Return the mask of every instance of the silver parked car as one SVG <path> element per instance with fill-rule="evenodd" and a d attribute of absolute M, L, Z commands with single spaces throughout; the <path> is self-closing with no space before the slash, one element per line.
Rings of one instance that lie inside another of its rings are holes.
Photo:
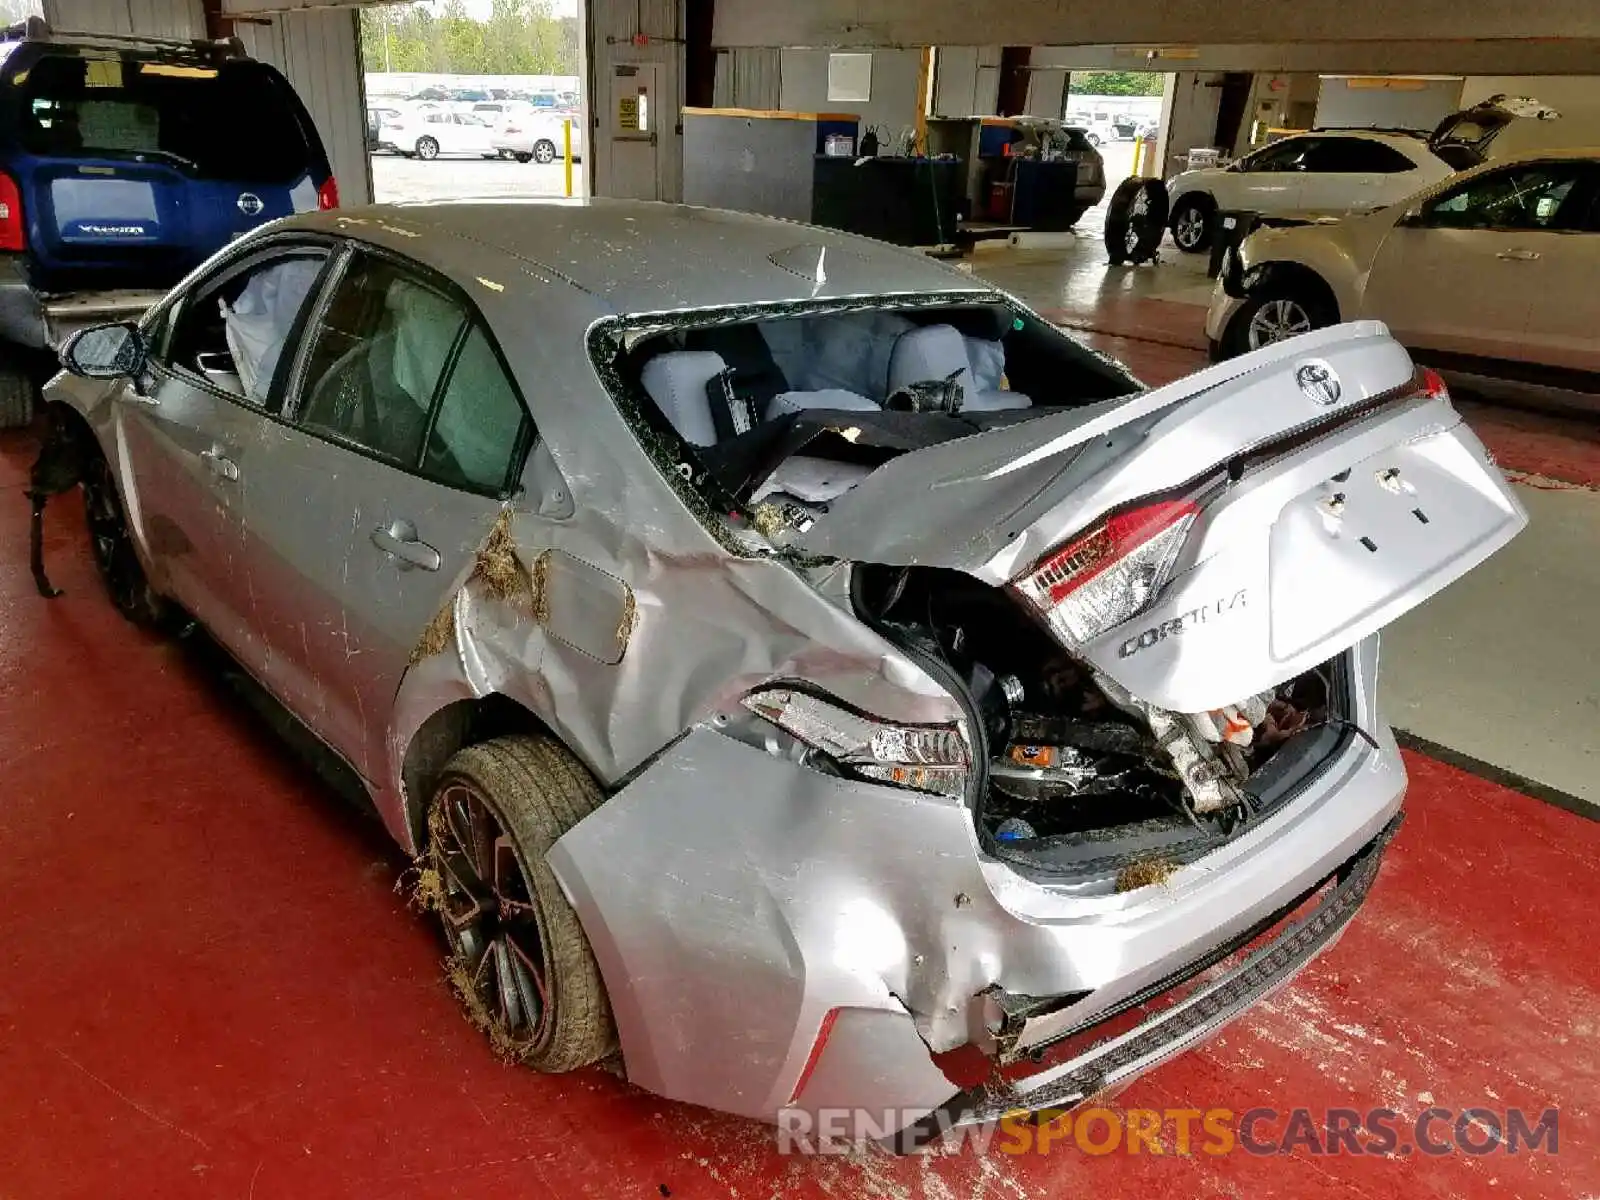
<path fill-rule="evenodd" d="M 620 1053 L 629 1080 L 669 1097 L 786 1123 L 840 1108 L 908 1147 L 963 1123 L 1079 1102 L 1193 1045 L 1281 985 L 1339 934 L 1367 893 L 1401 810 L 1405 769 L 1376 707 L 1377 630 L 1493 553 L 1525 525 L 1523 511 L 1440 385 L 1374 322 L 1321 331 L 1151 390 L 981 281 L 892 247 L 782 221 L 679 207 L 596 200 L 580 204 L 472 203 L 306 214 L 234 244 L 185 281 L 138 325 L 97 326 L 71 342 L 49 396 L 62 443 L 76 448 L 96 559 L 119 609 L 147 623 L 179 610 L 204 626 L 370 797 L 396 840 L 417 857 L 416 894 L 443 922 L 449 975 L 470 1016 L 506 1055 L 557 1072 Z"/>

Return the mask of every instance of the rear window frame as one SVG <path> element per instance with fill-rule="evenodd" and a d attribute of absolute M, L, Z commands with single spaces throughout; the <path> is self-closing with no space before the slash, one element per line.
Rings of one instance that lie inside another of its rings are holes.
<path fill-rule="evenodd" d="M 591 324 L 584 339 L 590 365 L 640 448 L 678 498 L 725 549 L 742 558 L 770 558 L 772 549 L 755 546 L 728 522 L 729 513 L 717 504 L 717 488 L 695 447 L 673 430 L 639 381 L 632 362 L 637 351 L 650 340 L 673 332 L 801 317 L 823 317 L 863 311 L 971 310 L 998 307 L 1030 319 L 1039 328 L 1054 331 L 1089 368 L 1126 387 L 1120 398 L 1127 399 L 1148 389 L 1126 366 L 1045 319 L 1017 298 L 996 290 L 953 290 L 843 297 L 829 300 L 783 300 L 606 316 Z"/>
<path fill-rule="evenodd" d="M 110 50 L 57 43 L 22 43 L 0 63 L 0 146 L 10 153 L 21 153 L 50 163 L 89 160 L 141 162 L 167 166 L 193 181 L 289 186 L 308 176 L 319 185 L 332 172 L 324 145 L 300 99 L 281 71 L 268 62 L 246 57 L 217 58 L 178 51 L 152 52 L 135 49 Z M 160 152 L 88 146 L 76 151 L 61 151 L 30 143 L 27 125 L 32 104 L 39 97 L 29 85 L 39 65 L 53 59 L 85 63 L 116 60 L 125 72 L 137 73 L 144 65 L 217 71 L 219 80 L 224 72 L 258 72 L 263 86 L 271 91 L 274 104 L 292 125 L 302 151 L 296 156 L 298 164 L 289 175 L 255 172 L 235 174 L 205 170 L 195 171 Z"/>

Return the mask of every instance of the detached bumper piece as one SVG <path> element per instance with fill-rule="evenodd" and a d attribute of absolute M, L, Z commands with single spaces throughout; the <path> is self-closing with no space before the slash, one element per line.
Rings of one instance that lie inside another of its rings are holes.
<path fill-rule="evenodd" d="M 1330 877 L 1335 883 L 1314 908 L 1285 927 L 1276 937 L 1255 949 L 1224 974 L 1130 1030 L 1091 1047 L 1074 1058 L 1028 1077 L 971 1088 L 899 1133 L 892 1144 L 897 1153 L 912 1153 L 929 1147 L 954 1128 L 997 1122 L 1003 1117 L 1068 1110 L 1133 1079 L 1214 1034 L 1289 981 L 1338 938 L 1366 898 L 1377 875 L 1384 851 L 1400 825 L 1399 815 L 1378 836 Z"/>

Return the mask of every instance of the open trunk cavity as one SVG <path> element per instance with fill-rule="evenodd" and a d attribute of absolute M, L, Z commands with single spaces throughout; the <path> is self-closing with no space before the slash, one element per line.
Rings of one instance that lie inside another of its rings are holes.
<path fill-rule="evenodd" d="M 1347 720 L 1345 655 L 1328 661 L 1270 690 L 1210 713 L 1176 714 L 1146 704 L 1063 648 L 1010 593 L 958 572 L 934 568 L 858 566 L 854 599 L 862 616 L 907 649 L 943 663 L 962 684 L 972 711 L 974 753 L 984 765 L 974 813 L 982 839 L 992 853 L 1020 867 L 1059 878 L 1115 874 L 1132 864 L 1175 865 L 1198 857 L 1271 813 L 1356 730 Z"/>

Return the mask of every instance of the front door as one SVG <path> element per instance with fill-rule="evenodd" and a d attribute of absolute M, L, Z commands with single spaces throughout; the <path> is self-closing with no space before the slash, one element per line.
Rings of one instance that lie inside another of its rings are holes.
<path fill-rule="evenodd" d="M 389 258 L 357 252 L 348 260 L 326 303 L 309 323 L 284 420 L 274 425 L 260 449 L 274 486 L 252 492 L 247 517 L 250 533 L 249 573 L 262 632 L 273 655 L 269 685 L 369 780 L 383 777 L 388 711 L 407 667 L 430 650 L 423 634 L 464 582 L 509 493 L 531 428 L 494 345 L 467 301 Z"/>
<path fill-rule="evenodd" d="M 1363 314 L 1385 321 L 1402 342 L 1420 348 L 1479 357 L 1524 360 L 1537 357 L 1526 340 L 1536 300 L 1548 285 L 1550 267 L 1567 238 L 1559 232 L 1560 216 L 1587 167 L 1574 159 L 1521 164 L 1479 174 L 1430 198 L 1391 231 L 1374 261 L 1364 299 Z"/>
<path fill-rule="evenodd" d="M 165 589 L 240 659 L 249 663 L 255 658 L 255 639 L 246 579 L 240 512 L 258 436 L 276 399 L 280 348 L 310 295 L 327 259 L 324 248 L 283 246 L 231 262 L 181 296 L 149 325 L 157 344 L 151 358 L 151 382 L 142 396 L 130 382 L 121 385 L 114 402 L 118 434 L 128 478 L 123 482 L 130 514 Z"/>

